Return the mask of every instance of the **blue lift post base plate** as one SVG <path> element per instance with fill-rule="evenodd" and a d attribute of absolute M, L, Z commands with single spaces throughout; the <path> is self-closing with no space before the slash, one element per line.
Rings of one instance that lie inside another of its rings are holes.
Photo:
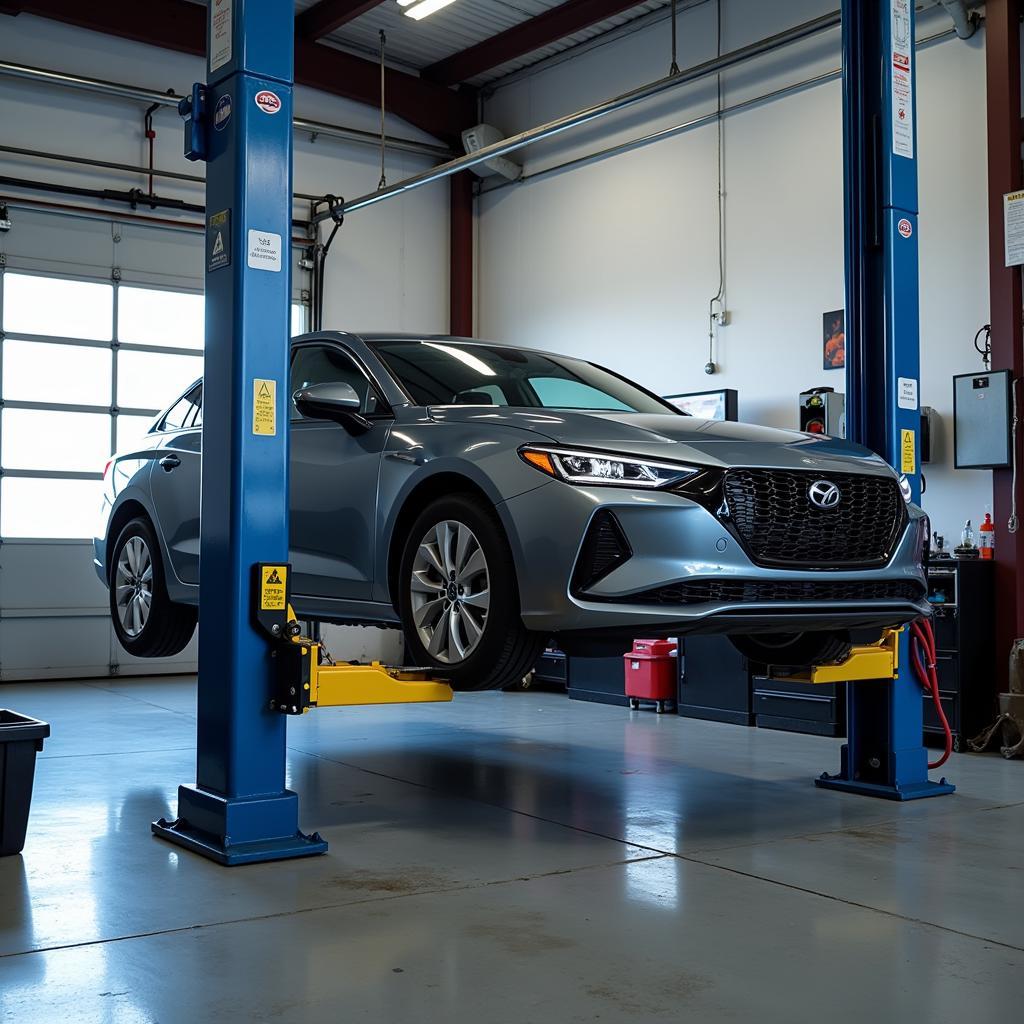
<path fill-rule="evenodd" d="M 292 837 L 248 842 L 225 844 L 221 838 L 191 827 L 181 819 L 172 822 L 162 818 L 151 825 L 154 835 L 204 856 L 222 865 L 229 866 L 319 855 L 327 852 L 328 844 L 317 832 L 310 835 L 298 832 Z"/>
<path fill-rule="evenodd" d="M 193 785 L 179 786 L 179 818 L 173 821 L 162 819 L 152 824 L 153 834 L 225 865 L 233 865 L 324 854 L 329 847 L 319 834 L 307 835 L 297 829 L 298 799 L 296 793 L 286 790 L 281 793 L 254 797 L 228 798 Z"/>
<path fill-rule="evenodd" d="M 844 778 L 824 773 L 813 781 L 820 788 L 830 789 L 891 800 L 904 801 L 951 794 L 955 791 L 955 785 L 947 782 L 945 777 L 938 782 L 929 781 L 898 786 L 872 783 Z"/>

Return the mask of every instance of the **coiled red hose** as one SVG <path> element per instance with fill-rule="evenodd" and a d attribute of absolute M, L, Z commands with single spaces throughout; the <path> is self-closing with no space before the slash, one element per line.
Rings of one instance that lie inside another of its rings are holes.
<path fill-rule="evenodd" d="M 931 695 L 945 736 L 945 750 L 939 759 L 928 764 L 929 770 L 941 767 L 948 759 L 952 751 L 953 743 L 952 733 L 941 702 L 936 669 L 936 644 L 933 630 L 930 621 L 922 618 L 912 623 L 910 648 L 913 667 L 922 688 Z"/>

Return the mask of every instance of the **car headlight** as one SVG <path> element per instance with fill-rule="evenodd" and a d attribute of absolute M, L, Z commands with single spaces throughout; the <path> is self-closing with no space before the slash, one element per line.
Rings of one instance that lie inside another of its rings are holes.
<path fill-rule="evenodd" d="M 548 475 L 572 484 L 596 484 L 648 488 L 664 487 L 684 480 L 700 471 L 695 466 L 646 460 L 631 456 L 540 446 L 525 446 L 519 449 L 520 456 L 530 465 Z"/>
<path fill-rule="evenodd" d="M 906 503 L 910 504 L 913 499 L 911 484 L 906 475 L 899 475 L 899 485 L 901 493 Z"/>

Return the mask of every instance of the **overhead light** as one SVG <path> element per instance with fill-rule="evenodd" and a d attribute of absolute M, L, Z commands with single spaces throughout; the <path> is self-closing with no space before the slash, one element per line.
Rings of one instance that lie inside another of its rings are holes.
<path fill-rule="evenodd" d="M 416 20 L 420 20 L 451 4 L 455 0 L 398 0 L 399 5 L 405 9 L 403 13 L 407 16 Z"/>

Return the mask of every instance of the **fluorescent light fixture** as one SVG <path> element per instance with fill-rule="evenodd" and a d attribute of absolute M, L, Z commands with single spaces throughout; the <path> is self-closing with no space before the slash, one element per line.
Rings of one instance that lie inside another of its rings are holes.
<path fill-rule="evenodd" d="M 407 16 L 416 20 L 420 20 L 451 4 L 455 0 L 398 0 L 399 5 L 406 8 L 403 13 Z"/>
<path fill-rule="evenodd" d="M 484 376 L 492 377 L 496 376 L 496 372 L 475 355 L 459 347 L 433 342 L 424 342 L 425 345 L 454 357 L 470 368 Z"/>

